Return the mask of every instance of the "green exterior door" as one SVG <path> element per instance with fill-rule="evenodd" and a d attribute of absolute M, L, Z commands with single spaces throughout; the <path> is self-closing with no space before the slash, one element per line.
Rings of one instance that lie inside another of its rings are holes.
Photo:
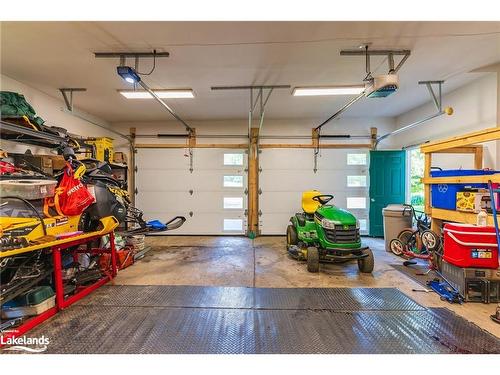
<path fill-rule="evenodd" d="M 406 200 L 406 151 L 370 151 L 370 166 L 369 170 L 370 180 L 370 211 L 369 215 L 370 219 L 370 236 L 383 237 L 383 222 L 382 209 L 389 204 L 403 204 Z"/>

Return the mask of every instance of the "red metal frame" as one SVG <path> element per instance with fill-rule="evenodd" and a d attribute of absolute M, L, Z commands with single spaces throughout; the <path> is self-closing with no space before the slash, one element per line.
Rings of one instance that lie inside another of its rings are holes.
<path fill-rule="evenodd" d="M 102 237 L 101 235 L 73 241 L 51 248 L 54 268 L 54 282 L 56 299 L 56 306 L 28 320 L 20 326 L 16 327 L 11 331 L 0 335 L 4 343 L 10 338 L 15 338 L 22 335 L 51 317 L 61 310 L 66 308 L 89 294 L 114 278 L 117 273 L 116 250 L 114 238 L 114 232 L 109 233 L 110 239 L 110 249 L 98 249 L 94 248 L 89 251 L 85 250 L 73 250 L 73 258 L 77 260 L 78 253 L 85 253 L 89 252 L 93 254 L 111 253 L 111 274 L 104 277 L 93 284 L 83 288 L 73 295 L 66 299 L 64 297 L 64 288 L 62 276 L 62 268 L 61 253 L 68 248 L 84 244 L 88 244 L 92 241 Z M 0 341 L 0 347 L 4 345 Z"/>

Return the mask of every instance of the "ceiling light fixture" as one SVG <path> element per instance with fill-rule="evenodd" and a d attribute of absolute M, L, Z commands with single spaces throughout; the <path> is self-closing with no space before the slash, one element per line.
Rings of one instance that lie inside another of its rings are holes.
<path fill-rule="evenodd" d="M 331 86 L 329 87 L 295 87 L 291 95 L 296 96 L 319 96 L 342 95 L 358 95 L 364 91 L 364 86 Z"/>
<path fill-rule="evenodd" d="M 173 99 L 194 98 L 194 93 L 192 89 L 168 89 L 164 90 L 152 90 L 157 96 L 163 99 Z M 153 99 L 153 96 L 148 92 L 144 90 L 118 90 L 119 93 L 128 99 Z"/>
<path fill-rule="evenodd" d="M 132 68 L 128 66 L 118 66 L 117 68 L 117 72 L 126 82 L 131 83 L 137 83 L 141 81 L 141 79 L 137 72 Z"/>

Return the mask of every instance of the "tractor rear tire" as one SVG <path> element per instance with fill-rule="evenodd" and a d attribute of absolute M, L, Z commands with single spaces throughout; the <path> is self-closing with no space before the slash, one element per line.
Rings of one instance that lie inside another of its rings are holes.
<path fill-rule="evenodd" d="M 308 247 L 307 250 L 307 270 L 312 273 L 316 273 L 319 272 L 319 251 L 317 247 Z"/>
<path fill-rule="evenodd" d="M 293 245 L 297 245 L 298 243 L 298 237 L 297 232 L 294 226 L 292 225 L 288 225 L 287 230 L 287 246 Z"/>
<path fill-rule="evenodd" d="M 366 249 L 361 252 L 364 254 L 368 254 L 368 256 L 360 259 L 358 259 L 358 268 L 360 272 L 365 273 L 370 273 L 373 271 L 374 267 L 374 257 L 372 252 L 370 249 Z"/>

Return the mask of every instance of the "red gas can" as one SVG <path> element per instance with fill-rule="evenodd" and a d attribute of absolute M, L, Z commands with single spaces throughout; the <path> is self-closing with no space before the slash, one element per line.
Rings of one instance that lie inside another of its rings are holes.
<path fill-rule="evenodd" d="M 482 227 L 467 224 L 447 223 L 444 227 L 444 253 L 443 257 L 445 261 L 459 267 L 466 268 L 472 267 L 477 268 L 488 268 L 497 269 L 499 266 L 498 253 L 498 248 L 495 231 L 495 228 L 490 226 Z"/>

